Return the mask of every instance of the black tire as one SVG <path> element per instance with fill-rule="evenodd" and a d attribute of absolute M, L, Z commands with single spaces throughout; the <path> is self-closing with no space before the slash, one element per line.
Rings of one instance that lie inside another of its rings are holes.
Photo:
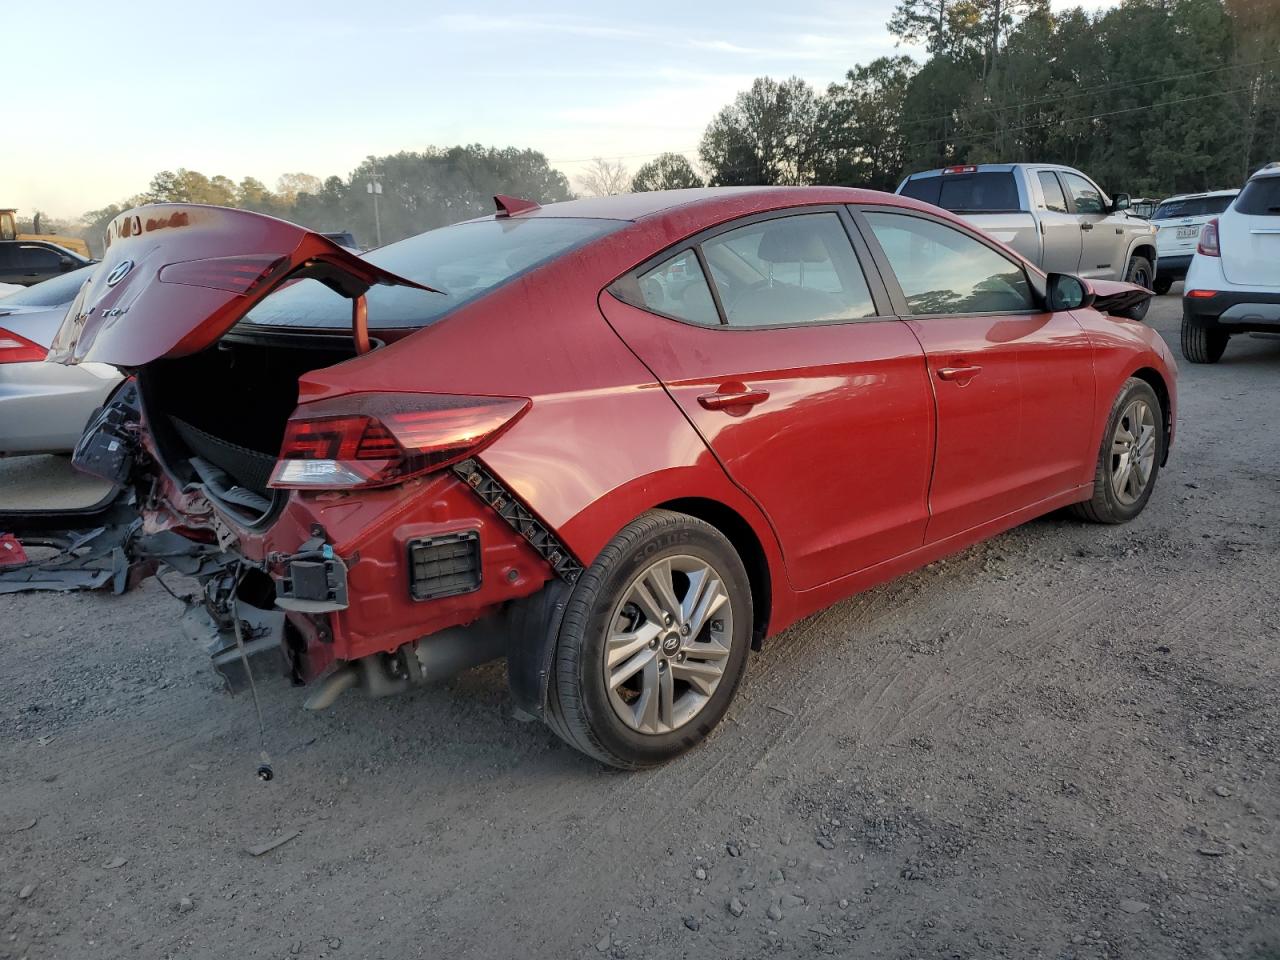
<path fill-rule="evenodd" d="M 1157 277 L 1153 284 L 1152 288 L 1156 294 L 1162 296 L 1168 294 L 1172 287 L 1174 280 L 1167 277 Z"/>
<path fill-rule="evenodd" d="M 1150 289 L 1153 282 L 1154 271 L 1151 262 L 1142 256 L 1135 256 L 1128 265 L 1125 276 L 1125 281 Z M 1120 311 L 1120 315 L 1136 321 L 1143 321 L 1150 307 L 1150 297 L 1139 304 Z"/>
<path fill-rule="evenodd" d="M 1210 364 L 1218 362 L 1224 354 L 1229 337 L 1226 332 L 1208 327 L 1188 316 L 1184 315 L 1181 326 L 1181 347 L 1183 355 L 1189 362 L 1199 364 Z"/>
<path fill-rule="evenodd" d="M 548 694 L 547 723 L 555 733 L 576 749 L 606 764 L 623 769 L 639 769 L 669 761 L 703 740 L 723 717 L 744 674 L 753 630 L 753 609 L 750 585 L 743 562 L 727 539 L 712 526 L 691 516 L 657 509 L 639 517 L 620 532 L 579 579 L 568 602 L 558 637 Z M 605 655 L 611 616 L 636 578 L 657 560 L 678 556 L 692 557 L 710 565 L 724 586 L 731 614 L 729 653 L 718 684 L 699 711 L 681 726 L 664 733 L 643 733 L 625 724 L 613 705 L 605 678 Z"/>
<path fill-rule="evenodd" d="M 1117 524 L 1127 522 L 1142 512 L 1150 498 L 1156 484 L 1165 450 L 1164 412 L 1157 395 L 1149 383 L 1137 378 L 1129 378 L 1115 399 L 1106 423 L 1095 469 L 1092 497 L 1087 501 L 1073 505 L 1071 510 L 1077 517 L 1094 523 Z M 1139 496 L 1131 503 L 1124 503 L 1117 494 L 1112 483 L 1115 458 L 1113 447 L 1116 441 L 1117 427 L 1126 411 L 1135 400 L 1145 401 L 1154 415 L 1154 458 L 1149 476 Z"/>

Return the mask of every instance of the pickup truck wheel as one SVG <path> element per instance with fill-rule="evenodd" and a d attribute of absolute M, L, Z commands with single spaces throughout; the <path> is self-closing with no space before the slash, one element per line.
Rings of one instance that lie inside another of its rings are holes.
<path fill-rule="evenodd" d="M 1143 257 L 1135 256 L 1130 262 L 1126 271 L 1125 280 L 1129 282 L 1148 289 L 1152 288 L 1154 272 L 1150 261 Z M 1120 315 L 1138 321 L 1143 320 L 1149 309 L 1150 298 L 1140 304 L 1123 310 Z"/>
<path fill-rule="evenodd" d="M 1172 287 L 1174 281 L 1170 278 L 1167 277 L 1163 278 L 1157 278 L 1154 282 L 1152 288 L 1157 294 L 1162 296 L 1167 294 Z"/>
<path fill-rule="evenodd" d="M 1189 362 L 1199 364 L 1210 364 L 1218 362 L 1223 355 L 1230 335 L 1218 329 L 1210 329 L 1190 317 L 1184 315 L 1181 326 L 1181 347 L 1183 355 Z"/>
<path fill-rule="evenodd" d="M 671 760 L 704 739 L 722 718 L 743 676 L 752 633 L 752 595 L 744 565 L 729 541 L 711 525 L 684 514 L 660 510 L 644 514 L 621 531 L 580 578 L 567 604 L 558 639 L 548 697 L 547 723 L 568 744 L 604 763 L 624 769 L 638 769 Z"/>
<path fill-rule="evenodd" d="M 1164 418 L 1159 399 L 1149 384 L 1137 378 L 1129 378 L 1113 404 L 1104 433 L 1095 471 L 1093 495 L 1090 500 L 1073 506 L 1073 512 L 1082 519 L 1098 523 L 1116 524 L 1129 521 L 1142 512 L 1153 491 L 1163 458 L 1164 438 Z"/>

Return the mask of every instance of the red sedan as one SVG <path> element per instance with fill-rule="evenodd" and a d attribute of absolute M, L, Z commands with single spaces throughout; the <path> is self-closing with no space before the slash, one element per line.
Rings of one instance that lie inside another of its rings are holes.
<path fill-rule="evenodd" d="M 112 222 L 104 261 L 71 309 L 52 352 L 61 362 L 104 361 L 134 374 L 86 432 L 75 455 L 81 467 L 134 485 L 146 521 L 139 548 L 204 581 L 202 598 L 184 617 L 186 632 L 209 639 L 215 663 L 235 688 L 272 657 L 299 683 L 316 683 L 309 706 L 325 706 L 349 686 L 380 696 L 505 656 L 514 701 L 580 750 L 620 768 L 660 763 L 691 747 L 716 727 L 744 676 L 748 654 L 791 623 L 840 599 L 1063 506 L 1089 521 L 1123 523 L 1143 511 L 1173 439 L 1176 371 L 1169 350 L 1155 331 L 1120 315 L 1150 294 L 1135 286 L 1045 275 L 1007 248 L 943 211 L 899 196 L 842 188 L 740 188 L 648 193 L 541 206 L 500 196 L 496 215 L 435 230 L 359 257 L 295 225 L 242 211 L 186 205 L 148 205 Z"/>

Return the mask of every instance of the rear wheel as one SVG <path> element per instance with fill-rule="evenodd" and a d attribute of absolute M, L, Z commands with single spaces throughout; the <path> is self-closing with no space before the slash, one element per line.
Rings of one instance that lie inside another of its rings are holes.
<path fill-rule="evenodd" d="M 1229 336 L 1226 332 L 1208 327 L 1190 317 L 1184 315 L 1181 327 L 1181 347 L 1183 355 L 1189 362 L 1199 364 L 1209 364 L 1218 362 L 1224 354 Z"/>
<path fill-rule="evenodd" d="M 1090 500 L 1072 507 L 1077 516 L 1092 522 L 1114 524 L 1127 522 L 1142 512 L 1154 489 L 1164 451 L 1163 411 L 1156 393 L 1148 383 L 1137 378 L 1129 378 L 1113 404 L 1096 464 L 1093 495 Z"/>
<path fill-rule="evenodd" d="M 1174 280 L 1168 277 L 1158 278 L 1154 282 L 1152 288 L 1157 294 L 1162 296 L 1168 293 L 1172 287 Z"/>
<path fill-rule="evenodd" d="M 567 743 L 608 765 L 628 769 L 652 766 L 678 756 L 706 737 L 724 715 L 744 673 L 752 629 L 752 599 L 746 571 L 734 548 L 718 530 L 695 518 L 668 511 L 653 511 L 637 519 L 616 536 L 579 580 L 567 604 L 557 644 L 547 712 L 548 725 Z"/>

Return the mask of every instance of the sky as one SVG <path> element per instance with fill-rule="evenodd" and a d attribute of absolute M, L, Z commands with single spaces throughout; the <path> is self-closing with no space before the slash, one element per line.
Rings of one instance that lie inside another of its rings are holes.
<path fill-rule="evenodd" d="M 758 76 L 801 76 L 822 90 L 855 64 L 898 51 L 884 26 L 896 0 L 792 4 L 768 0 L 716 0 L 642 7 L 632 3 L 544 1 L 536 5 L 475 1 L 446 4 L 408 0 L 313 0 L 309 4 L 237 0 L 198 5 L 162 0 L 65 0 L 60 3 L 13 4 L 1 15 L 9 90 L 4 111 L 6 148 L 0 154 L 0 205 L 72 218 L 143 191 L 156 171 L 185 167 L 238 180 L 252 175 L 270 186 L 286 171 L 345 176 L 366 156 L 464 143 L 535 148 L 571 177 L 595 156 L 622 160 L 630 170 L 670 149 L 696 158 L 696 146 L 710 117 Z M 1115 0 L 1052 0 L 1054 7 L 1109 7 Z"/>

